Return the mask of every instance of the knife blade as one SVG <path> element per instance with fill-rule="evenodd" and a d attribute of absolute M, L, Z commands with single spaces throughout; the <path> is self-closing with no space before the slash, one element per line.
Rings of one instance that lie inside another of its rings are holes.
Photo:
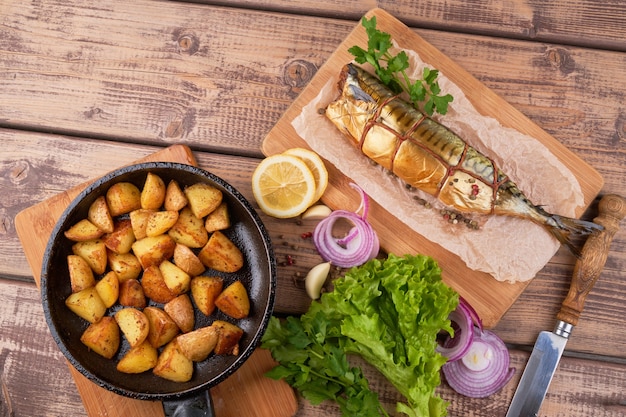
<path fill-rule="evenodd" d="M 610 245 L 622 219 L 626 216 L 626 199 L 614 194 L 608 194 L 603 197 L 599 204 L 599 213 L 594 222 L 603 226 L 603 230 L 588 237 L 582 249 L 580 258 L 576 262 L 569 291 L 557 315 L 557 322 L 553 331 L 543 331 L 539 334 L 510 405 L 506 417 L 536 417 L 543 402 L 568 340 L 574 327 L 578 324 L 579 317 L 582 312 L 586 298 L 600 275 L 608 256 Z"/>

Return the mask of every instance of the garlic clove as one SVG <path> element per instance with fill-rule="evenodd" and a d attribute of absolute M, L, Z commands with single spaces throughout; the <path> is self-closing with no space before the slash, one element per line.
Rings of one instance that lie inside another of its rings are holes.
<path fill-rule="evenodd" d="M 329 262 L 325 262 L 315 266 L 310 270 L 305 278 L 305 287 L 307 294 L 311 299 L 315 300 L 319 298 L 321 294 L 321 290 L 324 284 L 328 277 L 330 271 L 331 263 Z"/>
<path fill-rule="evenodd" d="M 332 212 L 330 208 L 325 205 L 321 204 L 317 204 L 308 208 L 302 215 L 302 219 L 308 220 L 306 219 L 316 220 L 325 218 L 329 216 Z"/>

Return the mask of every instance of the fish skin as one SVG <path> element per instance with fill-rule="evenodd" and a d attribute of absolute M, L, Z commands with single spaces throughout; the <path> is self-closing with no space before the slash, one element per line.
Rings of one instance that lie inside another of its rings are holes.
<path fill-rule="evenodd" d="M 497 167 L 493 160 L 469 145 L 455 133 L 443 125 L 425 115 L 380 82 L 376 77 L 355 64 L 350 63 L 343 67 L 340 76 L 339 87 L 341 94 L 338 99 L 329 104 L 325 110 L 326 117 L 372 160 L 395 174 L 409 184 L 438 198 L 443 204 L 465 213 L 491 214 L 517 217 L 530 220 L 544 227 L 560 242 L 568 247 L 575 255 L 580 256 L 579 252 L 572 240 L 573 236 L 587 235 L 602 230 L 602 226 L 591 222 L 553 214 L 532 203 L 509 177 Z"/>

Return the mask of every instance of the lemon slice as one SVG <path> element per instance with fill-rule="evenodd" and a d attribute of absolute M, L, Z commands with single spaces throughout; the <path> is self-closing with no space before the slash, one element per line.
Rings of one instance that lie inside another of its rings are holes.
<path fill-rule="evenodd" d="M 283 154 L 295 156 L 303 160 L 314 176 L 316 185 L 315 201 L 319 200 L 327 188 L 328 182 L 328 172 L 322 159 L 317 153 L 305 148 L 290 148 L 283 152 Z"/>
<path fill-rule="evenodd" d="M 266 158 L 257 166 L 252 176 L 252 191 L 257 202 L 262 211 L 271 216 L 279 218 L 291 218 L 299 215 L 315 202 L 316 184 L 314 176 L 303 160 L 293 155 L 277 154 Z"/>

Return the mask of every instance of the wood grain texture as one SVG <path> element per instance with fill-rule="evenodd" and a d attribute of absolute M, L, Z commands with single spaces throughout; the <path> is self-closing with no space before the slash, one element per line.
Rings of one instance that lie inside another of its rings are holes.
<path fill-rule="evenodd" d="M 260 156 L 259 143 L 357 22 L 228 8 L 210 8 L 200 5 L 140 0 L 132 5 L 117 1 L 101 10 L 85 0 L 34 2 L 3 1 L 3 11 L 12 18 L 2 20 L 3 35 L 0 39 L 0 87 L 4 93 L 0 105 L 0 126 L 85 135 L 102 138 L 164 145 L 186 143 L 200 149 Z M 602 151 L 619 145 L 625 136 L 624 86 L 614 83 L 620 76 L 626 62 L 623 53 L 421 29 L 416 32 L 574 151 L 588 148 L 592 142 Z M 585 162 L 601 167 L 615 161 L 616 155 L 600 153 L 586 156 Z"/>
<path fill-rule="evenodd" d="M 470 6 L 465 0 L 455 0 L 442 2 L 437 0 L 414 1 L 408 0 L 351 0 L 340 2 L 330 0 L 322 1 L 307 0 L 295 2 L 287 0 L 193 0 L 197 3 L 234 6 L 251 9 L 256 9 L 357 20 L 369 10 L 375 7 L 383 8 L 410 26 L 453 32 L 488 34 L 495 37 L 520 39 L 547 42 L 564 43 L 601 49 L 626 50 L 626 5 L 618 0 L 600 2 L 589 0 L 548 1 L 516 0 L 504 2 L 495 2 L 487 0 L 472 1 Z"/>
<path fill-rule="evenodd" d="M 57 417 L 63 416 L 82 417 L 87 415 L 64 360 L 47 330 L 39 299 L 39 292 L 34 284 L 0 279 L 0 286 L 4 289 L 0 294 L 0 374 L 7 388 L 14 417 L 42 416 Z M 626 406 L 618 404 L 624 400 L 624 387 L 626 383 L 626 364 L 600 362 L 564 356 L 539 417 L 569 416 L 622 417 Z M 444 383 L 438 391 L 443 398 L 450 401 L 449 416 L 497 417 L 505 415 L 507 405 L 513 395 L 515 384 L 511 383 L 501 392 L 487 399 L 472 399 L 456 395 Z M 395 403 L 400 397 L 396 390 L 377 375 L 377 371 L 365 366 L 365 373 L 388 410 L 392 411 Z M 341 415 L 336 405 L 328 403 L 315 406 L 300 398 L 295 417 L 316 417 Z M 517 378 L 528 357 L 528 352 L 512 349 L 511 354 L 511 365 L 518 369 Z M 0 415 L 5 416 L 7 400 L 0 395 Z M 25 338 L 38 341 L 26 347 L 23 342 Z M 353 364 L 364 365 L 361 361 L 355 360 Z"/>

